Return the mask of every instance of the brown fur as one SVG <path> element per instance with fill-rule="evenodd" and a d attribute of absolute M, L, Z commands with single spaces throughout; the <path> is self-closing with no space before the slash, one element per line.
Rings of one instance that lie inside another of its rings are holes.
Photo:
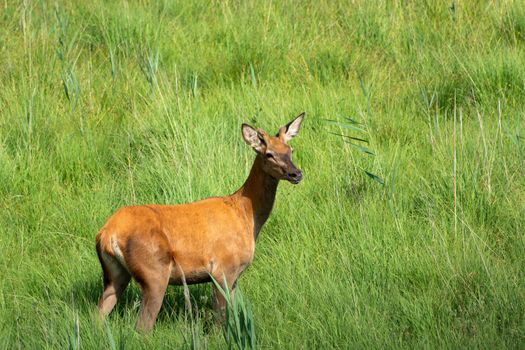
<path fill-rule="evenodd" d="M 226 281 L 229 289 L 234 293 L 234 283 L 253 259 L 256 238 L 272 209 L 279 180 L 285 179 L 297 184 L 303 176 L 291 161 L 291 150 L 286 142 L 297 133 L 305 113 L 281 129 L 278 136 L 270 137 L 262 130 L 257 131 L 247 125 L 243 125 L 244 140 L 258 152 L 246 183 L 234 194 L 223 197 L 214 197 L 188 204 L 176 205 L 148 205 L 123 207 L 110 217 L 96 237 L 96 246 L 104 277 L 104 291 L 97 307 L 102 318 L 110 312 L 132 277 L 140 284 L 143 297 L 137 328 L 141 330 L 148 330 L 152 328 L 160 308 L 168 284 L 180 285 L 209 282 L 211 274 L 217 281 Z M 214 285 L 214 309 L 219 313 L 225 306 L 225 300 Z"/>

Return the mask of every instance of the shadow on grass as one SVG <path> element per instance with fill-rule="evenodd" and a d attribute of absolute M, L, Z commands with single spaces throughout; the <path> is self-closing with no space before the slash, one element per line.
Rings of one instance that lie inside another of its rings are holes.
<path fill-rule="evenodd" d="M 98 278 L 91 277 L 81 280 L 76 280 L 73 284 L 71 290 L 62 299 L 69 302 L 74 302 L 79 312 L 86 314 L 94 313 L 103 289 L 102 277 Z M 167 290 L 156 323 L 169 324 L 191 319 L 189 313 L 186 307 L 182 286 L 173 286 L 169 285 Z M 204 327 L 205 332 L 214 326 L 212 305 L 211 288 L 211 284 L 207 284 L 193 285 L 189 286 L 190 295 L 194 320 L 202 322 Z M 118 301 L 109 318 L 117 317 L 121 319 L 130 318 L 134 320 L 138 317 L 142 296 L 138 285 L 133 279 Z"/>

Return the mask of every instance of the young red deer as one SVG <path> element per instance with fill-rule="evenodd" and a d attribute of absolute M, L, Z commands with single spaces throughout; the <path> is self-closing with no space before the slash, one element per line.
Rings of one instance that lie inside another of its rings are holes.
<path fill-rule="evenodd" d="M 297 185 L 302 179 L 302 172 L 291 162 L 292 151 L 287 142 L 298 133 L 304 117 L 304 112 L 282 128 L 274 138 L 262 130 L 257 130 L 246 124 L 241 125 L 244 141 L 253 148 L 257 154 L 248 178 L 242 187 L 230 196 L 214 197 L 188 204 L 174 205 L 147 205 L 123 207 L 111 216 L 96 237 L 97 253 L 103 270 L 104 290 L 97 307 L 102 317 L 110 313 L 132 277 L 139 283 L 143 297 L 137 326 L 138 330 L 150 330 L 153 326 L 160 308 L 168 284 L 180 285 L 184 283 L 191 284 L 211 282 L 210 275 L 220 282 L 225 281 L 233 296 L 236 281 L 247 266 L 252 262 L 256 239 L 263 225 L 269 216 L 273 205 L 279 180 L 283 179 Z M 225 308 L 225 299 L 213 285 L 213 298 L 214 310 L 219 313 Z"/>

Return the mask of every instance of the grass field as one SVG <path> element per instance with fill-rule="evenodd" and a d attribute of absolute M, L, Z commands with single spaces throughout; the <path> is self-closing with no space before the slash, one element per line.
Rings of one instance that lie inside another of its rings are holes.
<path fill-rule="evenodd" d="M 525 8 L 521 1 L 273 1 L 3 1 L 0 13 L 0 348 L 159 348 L 192 346 L 224 348 L 222 330 L 212 323 L 209 285 L 189 287 L 198 314 L 191 323 L 185 310 L 182 288 L 170 286 L 153 334 L 143 336 L 133 331 L 141 297 L 136 283 L 130 286 L 103 329 L 94 320 L 94 308 L 102 289 L 101 271 L 94 248 L 94 236 L 106 219 L 119 206 L 148 203 L 182 203 L 235 191 L 246 178 L 255 154 L 241 139 L 240 125 L 243 121 L 272 132 L 304 110 L 307 115 L 300 134 L 292 141 L 295 163 L 305 172 L 301 185 L 280 184 L 273 213 L 258 239 L 255 260 L 239 282 L 253 310 L 258 347 L 265 348 L 525 348 Z M 362 138 L 367 143 L 333 134 Z"/>

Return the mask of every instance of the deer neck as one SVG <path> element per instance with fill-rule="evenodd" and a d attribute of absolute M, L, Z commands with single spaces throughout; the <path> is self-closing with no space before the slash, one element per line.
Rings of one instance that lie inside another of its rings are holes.
<path fill-rule="evenodd" d="M 234 194 L 240 199 L 241 207 L 245 212 L 248 218 L 253 218 L 253 232 L 255 241 L 262 227 L 268 218 L 273 207 L 279 180 L 274 178 L 263 171 L 262 164 L 263 160 L 261 155 L 257 155 L 247 179 L 243 186 Z"/>

